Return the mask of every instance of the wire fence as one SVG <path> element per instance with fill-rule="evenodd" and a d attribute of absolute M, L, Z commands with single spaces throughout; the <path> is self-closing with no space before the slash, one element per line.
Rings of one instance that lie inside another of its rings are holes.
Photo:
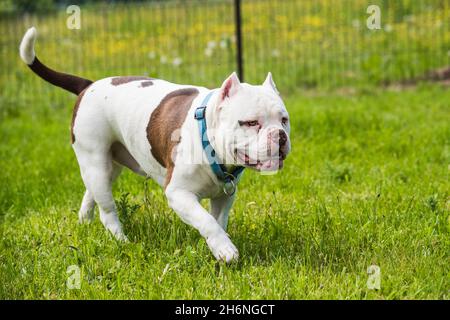
<path fill-rule="evenodd" d="M 368 0 L 285 0 L 281 1 L 259 0 L 242 0 L 242 59 L 246 82 L 258 84 L 263 81 L 267 72 L 272 72 L 279 88 L 283 92 L 298 88 L 327 88 L 381 85 L 426 79 L 430 73 L 448 68 L 450 64 L 450 2 L 446 0 L 400 0 L 394 1 Z M 66 22 L 72 15 L 66 11 L 66 6 L 60 6 L 48 13 L 3 13 L 0 23 L 1 41 L 0 82 L 2 102 L 36 97 L 36 89 L 56 98 L 65 97 L 30 73 L 19 59 L 18 46 L 25 30 L 32 25 L 38 28 L 37 54 L 43 62 L 55 69 L 93 79 L 116 75 L 147 75 L 175 82 L 218 87 L 228 74 L 237 69 L 235 2 L 230 0 L 193 1 L 167 1 L 100 3 L 85 1 L 80 6 L 80 29 L 69 29 Z M 377 12 L 368 10 L 369 5 L 379 6 L 379 29 L 368 27 L 368 21 L 376 22 Z"/>

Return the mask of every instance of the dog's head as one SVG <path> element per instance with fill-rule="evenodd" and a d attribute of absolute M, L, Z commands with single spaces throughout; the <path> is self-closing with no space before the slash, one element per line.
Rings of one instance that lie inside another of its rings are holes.
<path fill-rule="evenodd" d="M 214 136 L 216 149 L 219 156 L 227 164 L 237 164 L 260 171 L 275 171 L 283 167 L 283 162 L 290 150 L 290 129 L 289 116 L 285 106 L 280 96 L 270 73 L 262 85 L 255 86 L 240 82 L 237 76 L 234 72 L 222 83 L 216 103 L 216 110 L 213 125 L 216 134 Z"/>

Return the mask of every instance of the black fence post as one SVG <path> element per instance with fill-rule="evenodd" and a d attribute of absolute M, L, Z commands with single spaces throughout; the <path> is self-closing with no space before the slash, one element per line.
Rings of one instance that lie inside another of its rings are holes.
<path fill-rule="evenodd" d="M 234 0 L 235 20 L 235 32 L 237 47 L 236 55 L 237 69 L 238 75 L 241 81 L 244 81 L 243 58 L 242 36 L 241 21 L 241 0 Z"/>

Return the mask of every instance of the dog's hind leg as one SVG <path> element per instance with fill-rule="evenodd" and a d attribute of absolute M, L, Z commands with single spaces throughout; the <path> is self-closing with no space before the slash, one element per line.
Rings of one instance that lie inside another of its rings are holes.
<path fill-rule="evenodd" d="M 93 221 L 92 220 L 94 216 L 95 202 L 94 198 L 92 194 L 89 190 L 86 189 L 82 202 L 81 207 L 78 213 L 79 221 L 80 223 Z"/>
<path fill-rule="evenodd" d="M 79 217 L 79 222 L 82 223 L 86 222 L 90 222 L 92 221 L 94 217 L 95 205 L 95 201 L 92 193 L 87 189 L 86 189 L 78 215 Z M 112 182 L 116 181 L 115 180 L 119 175 L 123 167 L 118 164 L 114 163 L 113 166 Z"/>
<path fill-rule="evenodd" d="M 114 180 L 120 173 L 121 167 L 113 162 L 109 149 L 99 150 L 94 151 L 90 150 L 84 150 L 80 145 L 74 145 L 74 147 L 80 167 L 81 175 L 88 192 L 87 204 L 91 203 L 88 195 L 91 195 L 99 207 L 100 215 L 100 219 L 104 226 L 119 240 L 127 240 L 122 230 L 122 226 L 119 220 L 115 204 L 112 193 L 112 184 Z"/>

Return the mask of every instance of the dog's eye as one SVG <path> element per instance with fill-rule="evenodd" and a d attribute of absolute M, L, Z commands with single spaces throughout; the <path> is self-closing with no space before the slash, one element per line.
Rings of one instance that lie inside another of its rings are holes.
<path fill-rule="evenodd" d="M 288 118 L 287 117 L 283 117 L 281 121 L 283 125 L 286 125 L 288 122 Z"/>
<path fill-rule="evenodd" d="M 259 125 L 258 121 L 257 120 L 253 120 L 251 121 L 238 121 L 239 125 L 242 126 L 246 126 L 251 127 Z"/>

